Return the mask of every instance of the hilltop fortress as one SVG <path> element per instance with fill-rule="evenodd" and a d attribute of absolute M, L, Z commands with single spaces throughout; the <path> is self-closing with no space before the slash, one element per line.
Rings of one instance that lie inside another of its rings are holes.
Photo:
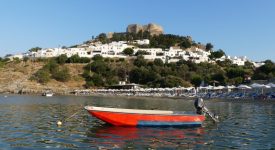
<path fill-rule="evenodd" d="M 158 42 L 156 37 L 163 34 L 163 38 L 166 39 L 163 29 L 160 25 L 150 23 L 146 25 L 133 24 L 127 25 L 126 32 L 116 33 L 111 33 L 107 34 L 103 33 L 95 39 L 85 42 L 81 44 L 69 47 L 44 48 L 36 51 L 30 51 L 23 54 L 13 55 L 8 58 L 12 60 L 15 58 L 23 59 L 24 57 L 28 57 L 33 59 L 38 58 L 48 58 L 57 57 L 63 54 L 68 57 L 75 56 L 91 58 L 97 55 L 107 58 L 124 58 L 133 57 L 142 51 L 144 59 L 151 60 L 159 59 L 165 62 L 176 62 L 182 59 L 186 61 L 191 61 L 196 63 L 207 62 L 224 61 L 229 59 L 234 64 L 241 66 L 245 65 L 245 63 L 248 59 L 245 57 L 232 57 L 224 55 L 220 58 L 215 59 L 214 61 L 210 59 L 211 51 L 205 51 L 205 45 L 198 43 L 193 43 L 192 37 L 188 36 L 184 37 L 169 35 L 169 38 L 178 38 L 179 42 L 172 45 L 166 46 L 167 42 L 165 43 Z M 141 32 L 148 32 L 152 36 L 153 34 L 155 38 L 149 39 L 138 38 L 128 41 L 125 35 L 128 33 L 133 33 L 137 34 Z M 133 54 L 129 56 L 123 52 L 126 48 L 130 48 L 133 50 Z M 151 45 L 152 39 L 154 43 L 159 43 L 156 45 Z M 116 34 L 116 40 L 112 39 L 114 34 Z"/>
<path fill-rule="evenodd" d="M 141 31 L 143 32 L 147 31 L 151 34 L 149 35 L 159 35 L 164 33 L 162 26 L 156 24 L 150 23 L 148 25 L 132 24 L 128 25 L 127 30 L 126 28 L 126 32 L 131 33 L 137 33 Z"/>

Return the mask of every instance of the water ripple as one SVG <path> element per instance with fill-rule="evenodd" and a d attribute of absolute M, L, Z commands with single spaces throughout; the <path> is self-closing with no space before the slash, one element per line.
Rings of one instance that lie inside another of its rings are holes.
<path fill-rule="evenodd" d="M 78 149 L 76 148 L 93 149 L 270 149 L 275 148 L 275 143 L 273 139 L 275 138 L 275 115 L 274 102 L 268 103 L 254 102 L 250 103 L 220 102 L 206 102 L 209 109 L 220 115 L 221 122 L 218 124 L 213 123 L 210 119 L 206 120 L 202 127 L 198 128 L 128 128 L 116 127 L 107 125 L 101 121 L 90 116 L 83 109 L 84 105 L 108 106 L 130 108 L 153 108 L 172 110 L 179 110 L 193 111 L 193 102 L 181 100 L 169 100 L 169 106 L 167 99 L 143 99 L 97 97 L 58 97 L 48 98 L 36 96 L 10 96 L 4 99 L 0 98 L 0 147 L 6 149 L 14 148 L 35 149 L 43 148 L 58 149 Z M 56 120 L 62 120 L 63 124 L 60 128 L 56 124 Z M 70 116 L 79 111 L 74 117 Z"/>

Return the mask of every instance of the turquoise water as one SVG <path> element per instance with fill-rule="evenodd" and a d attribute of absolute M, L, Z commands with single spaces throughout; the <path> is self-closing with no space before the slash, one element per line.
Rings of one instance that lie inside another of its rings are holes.
<path fill-rule="evenodd" d="M 138 98 L 106 97 L 86 97 L 64 96 L 45 97 L 35 96 L 11 96 L 5 97 L 0 94 L 0 149 L 38 149 L 42 148 L 57 149 L 78 149 L 76 148 L 89 149 L 270 149 L 275 148 L 275 102 L 254 101 L 250 102 L 244 102 L 208 101 L 207 106 L 212 111 L 219 114 L 221 122 L 215 125 L 208 117 L 202 127 L 196 128 L 130 128 L 116 127 L 108 125 L 95 118 L 91 117 L 83 108 L 86 105 L 147 109 L 157 109 L 183 111 L 194 111 L 193 102 L 189 100 L 177 99 Z M 63 120 L 63 124 L 60 128 L 55 123 L 59 120 Z"/>

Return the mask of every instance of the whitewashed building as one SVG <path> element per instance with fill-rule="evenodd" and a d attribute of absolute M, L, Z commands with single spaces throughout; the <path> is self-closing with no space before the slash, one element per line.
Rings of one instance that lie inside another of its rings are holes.
<path fill-rule="evenodd" d="M 86 57 L 91 58 L 92 56 L 91 54 L 87 52 L 85 48 L 69 48 L 65 50 L 60 53 L 59 54 L 59 55 L 64 54 L 68 56 L 66 57 L 70 57 L 74 55 L 78 55 L 80 57 Z"/>
<path fill-rule="evenodd" d="M 136 40 L 133 42 L 134 44 L 143 45 L 149 45 L 150 44 L 150 40 L 148 39 L 144 39 L 142 40 Z"/>
<path fill-rule="evenodd" d="M 262 62 L 252 62 L 255 68 L 256 67 L 257 68 L 262 66 L 266 63 Z"/>
<path fill-rule="evenodd" d="M 209 59 L 210 52 L 198 48 L 194 48 L 186 50 L 181 49 L 178 47 L 171 47 L 168 49 L 164 50 L 160 48 L 139 48 L 132 46 L 134 45 L 129 45 L 127 41 L 121 41 L 115 42 L 115 41 L 107 44 L 103 44 L 100 42 L 95 42 L 87 44 L 83 44 L 75 48 L 48 48 L 42 49 L 36 52 L 29 52 L 28 55 L 29 57 L 40 58 L 44 58 L 57 57 L 64 53 L 68 57 L 75 55 L 79 55 L 79 57 L 86 57 L 91 58 L 97 55 L 101 55 L 102 57 L 117 58 L 126 58 L 127 56 L 123 54 L 123 50 L 127 48 L 132 48 L 135 54 L 138 51 L 144 51 L 148 53 L 144 55 L 144 58 L 149 60 L 160 59 L 164 62 L 176 62 L 182 59 L 188 61 L 192 61 L 196 63 L 207 62 L 211 62 Z M 233 64 L 240 65 L 238 66 L 243 66 L 247 60 L 246 56 L 242 57 L 235 57 L 231 58 L 230 56 L 223 56 L 215 61 L 224 61 L 227 59 L 231 60 Z M 150 40 L 146 39 L 141 40 L 136 40 L 132 43 L 140 45 L 146 45 L 150 44 Z M 253 63 L 255 67 L 262 65 L 261 63 Z M 24 56 L 15 56 L 22 59 Z"/>
<path fill-rule="evenodd" d="M 232 60 L 231 58 L 232 63 L 237 65 L 240 66 L 244 66 L 246 61 L 247 61 L 247 57 L 245 56 L 237 57 L 236 55 L 235 58 L 234 56 Z"/>
<path fill-rule="evenodd" d="M 133 46 L 131 45 L 126 44 L 126 41 L 121 41 L 117 42 L 113 42 L 108 44 L 101 44 L 93 45 L 89 46 L 89 50 L 92 56 L 92 57 L 96 55 L 102 55 L 104 57 L 124 57 L 122 58 L 126 57 L 121 55 L 123 55 L 123 50 L 127 48 L 133 48 Z"/>
<path fill-rule="evenodd" d="M 205 51 L 201 49 L 196 48 L 195 51 L 189 52 L 189 60 L 190 60 L 196 63 L 207 62 L 209 61 L 209 58 L 210 52 Z"/>
<path fill-rule="evenodd" d="M 163 59 L 161 58 L 165 56 L 164 55 L 163 52 L 161 48 L 135 48 L 134 50 L 134 54 L 135 53 L 139 51 L 144 51 L 148 53 L 142 56 L 144 56 L 144 59 L 153 60 L 157 58 Z"/>

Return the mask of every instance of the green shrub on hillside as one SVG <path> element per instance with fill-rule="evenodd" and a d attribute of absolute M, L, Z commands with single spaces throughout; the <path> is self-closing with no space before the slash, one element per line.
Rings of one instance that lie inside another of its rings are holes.
<path fill-rule="evenodd" d="M 67 67 L 63 67 L 59 66 L 55 60 L 51 60 L 40 69 L 29 79 L 34 80 L 35 80 L 40 83 L 44 84 L 50 81 L 50 79 L 54 79 L 58 81 L 65 82 L 69 81 L 71 77 L 70 72 L 69 74 L 69 69 Z"/>
<path fill-rule="evenodd" d="M 35 80 L 40 83 L 43 84 L 44 84 L 50 81 L 51 78 L 50 75 L 49 71 L 48 71 L 44 69 L 41 69 L 37 71 L 31 78 L 31 80 Z"/>
<path fill-rule="evenodd" d="M 55 80 L 63 82 L 66 82 L 70 80 L 71 76 L 67 67 L 62 67 L 64 68 L 59 68 L 61 69 L 56 72 L 52 74 L 52 76 Z"/>
<path fill-rule="evenodd" d="M 62 65 L 66 63 L 68 60 L 68 58 L 66 54 L 63 54 L 59 56 L 56 58 L 57 63 Z"/>
<path fill-rule="evenodd" d="M 123 50 L 123 54 L 126 55 L 130 56 L 133 55 L 134 51 L 132 48 L 127 48 Z"/>

